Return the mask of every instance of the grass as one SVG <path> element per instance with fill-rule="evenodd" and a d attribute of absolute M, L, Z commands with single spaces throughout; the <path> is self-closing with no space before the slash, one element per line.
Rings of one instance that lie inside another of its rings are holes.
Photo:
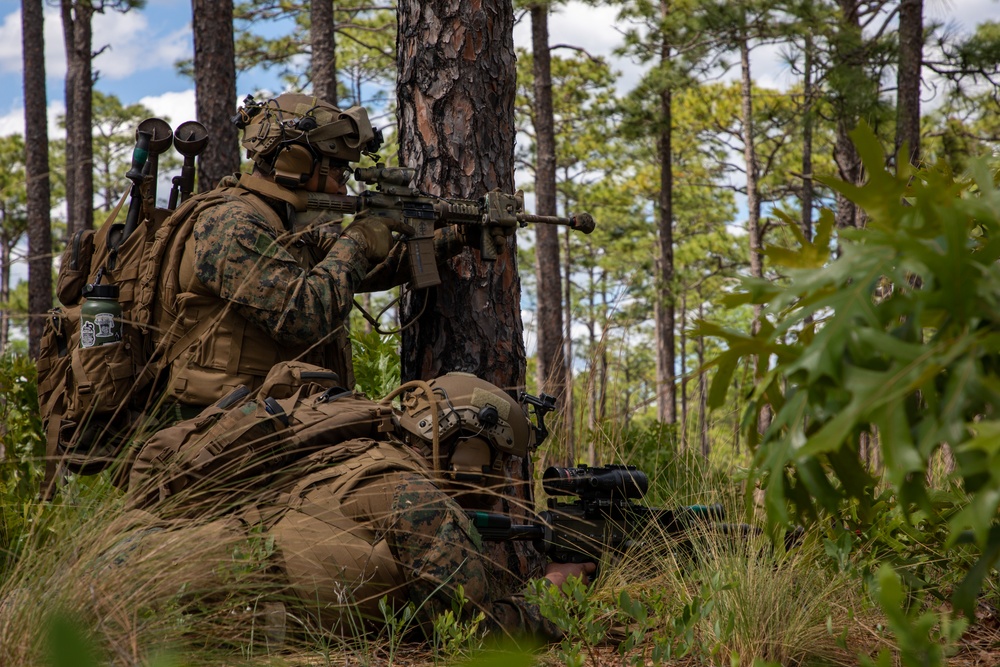
<path fill-rule="evenodd" d="M 451 638 L 452 645 L 414 642 L 402 626 L 382 633 L 347 632 L 345 637 L 322 631 L 290 606 L 284 641 L 278 643 L 263 598 L 275 599 L 272 580 L 266 576 L 268 548 L 219 522 L 163 522 L 145 513 L 126 510 L 122 497 L 105 484 L 85 484 L 77 480 L 64 496 L 73 502 L 37 509 L 24 553 L 0 584 L 0 665 L 35 665 L 53 643 L 53 629 L 67 618 L 102 665 L 217 665 L 452 664 L 482 653 L 483 639 L 454 620 L 436 628 L 441 638 Z M 591 589 L 554 595 L 549 613 L 575 619 L 566 644 L 544 648 L 531 659 L 574 665 L 572 651 L 582 661 L 640 664 L 672 658 L 723 666 L 765 664 L 796 665 L 850 665 L 890 644 L 880 612 L 868 597 L 857 572 L 833 568 L 818 537 L 809 537 L 791 551 L 775 550 L 763 534 L 727 535 L 705 528 L 682 538 L 653 531 L 622 557 L 603 563 L 601 576 Z M 731 518 L 742 515 L 733 488 L 707 488 L 695 493 L 706 499 L 726 501 Z M 691 498 L 662 491 L 668 508 L 690 503 Z M 390 614 L 386 627 L 402 617 Z"/>
<path fill-rule="evenodd" d="M 388 611 L 379 631 L 365 632 L 360 624 L 337 635 L 318 628 L 298 606 L 281 607 L 282 598 L 270 574 L 274 545 L 221 522 L 187 518 L 169 522 L 127 508 L 123 496 L 101 477 L 72 480 L 54 505 L 37 505 L 23 481 L 34 475 L 29 454 L 3 462 L 0 495 L 4 557 L 0 580 L 0 666 L 147 665 L 151 667 L 244 665 L 361 665 L 516 664 L 659 664 L 764 665 L 851 665 L 894 644 L 885 617 L 867 591 L 863 558 L 846 566 L 832 557 L 819 531 L 788 552 L 773 549 L 762 533 L 737 537 L 699 529 L 683 538 L 653 530 L 622 556 L 602 563 L 601 575 L 591 588 L 575 587 L 559 593 L 536 588 L 551 619 L 565 624 L 567 641 L 528 652 L 490 646 L 473 625 L 456 613 L 436 624 L 430 642 L 415 641 L 402 614 Z M 638 426 L 606 436 L 607 463 L 630 462 L 653 474 L 647 503 L 675 508 L 696 503 L 723 503 L 731 522 L 745 520 L 740 469 L 716 456 L 709 463 L 689 452 L 678 453 L 669 432 L 655 426 Z M 4 438 L 16 440 L 36 427 L 26 419 L 21 432 L 9 429 Z M 931 562 L 928 567 L 944 571 L 949 563 Z"/>

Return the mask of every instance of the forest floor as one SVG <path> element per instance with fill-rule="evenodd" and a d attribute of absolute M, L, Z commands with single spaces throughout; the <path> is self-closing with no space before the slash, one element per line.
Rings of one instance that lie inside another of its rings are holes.
<path fill-rule="evenodd" d="M 1000 663 L 1000 617 L 997 610 L 985 610 L 981 608 L 978 614 L 977 623 L 967 631 L 960 642 L 959 652 L 948 660 L 949 667 L 997 667 Z"/>
<path fill-rule="evenodd" d="M 558 667 L 563 664 L 555 650 L 537 654 L 529 663 L 522 654 L 509 662 L 502 655 L 494 654 L 484 661 L 474 658 L 465 660 L 437 658 L 423 646 L 402 644 L 391 655 L 381 651 L 363 657 L 356 655 L 341 655 L 339 661 L 336 657 L 320 658 L 316 656 L 288 657 L 288 667 L 328 667 L 332 665 L 380 667 L 439 667 L 451 665 L 502 667 L 534 665 L 549 667 Z M 993 615 L 980 619 L 978 623 L 968 631 L 959 643 L 958 652 L 947 660 L 948 667 L 1000 667 L 1000 619 Z M 613 645 L 595 647 L 585 662 L 589 667 L 615 667 L 643 664 L 635 660 L 640 656 L 638 650 L 623 658 Z M 703 656 L 694 657 L 662 663 L 671 667 L 693 667 L 706 665 Z M 643 663 L 651 667 L 654 663 L 648 659 Z M 845 666 L 857 663 L 847 662 Z"/>

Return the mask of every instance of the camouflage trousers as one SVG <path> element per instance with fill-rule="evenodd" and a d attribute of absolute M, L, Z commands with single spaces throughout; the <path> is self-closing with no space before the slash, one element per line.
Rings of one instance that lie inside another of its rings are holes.
<path fill-rule="evenodd" d="M 275 558 L 295 600 L 325 628 L 344 634 L 355 634 L 364 627 L 385 624 L 385 615 L 399 612 L 412 601 L 419 621 L 424 624 L 451 607 L 460 584 L 469 603 L 469 613 L 487 601 L 485 565 L 481 556 L 481 542 L 465 513 L 418 468 L 400 456 L 399 449 L 382 443 L 334 466 L 324 467 L 306 476 L 281 498 L 287 506 L 268 532 L 274 539 Z M 351 441 L 336 447 L 351 447 Z M 314 458 L 323 459 L 323 451 Z"/>

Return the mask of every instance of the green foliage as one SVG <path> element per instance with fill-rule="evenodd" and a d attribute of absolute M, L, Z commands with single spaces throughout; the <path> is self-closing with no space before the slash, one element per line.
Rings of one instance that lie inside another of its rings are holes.
<path fill-rule="evenodd" d="M 905 601 L 903 588 L 900 579 L 890 566 L 884 565 L 878 570 L 876 598 L 899 645 L 899 657 L 904 667 L 938 667 L 946 664 L 946 656 L 950 654 L 968 625 L 967 619 L 954 619 L 947 613 L 919 612 L 910 608 Z M 894 663 L 889 651 L 883 650 L 875 661 L 863 656 L 861 663 L 864 667 L 892 667 Z"/>
<path fill-rule="evenodd" d="M 717 573 L 706 582 L 702 584 L 699 593 L 686 602 L 676 614 L 671 615 L 666 596 L 657 592 L 635 599 L 626 590 L 622 590 L 617 600 L 618 618 L 628 629 L 627 637 L 617 648 L 623 658 L 636 648 L 640 649 L 640 654 L 631 656 L 631 665 L 646 665 L 647 648 L 653 664 L 661 664 L 665 661 L 680 659 L 691 655 L 699 645 L 699 637 L 695 635 L 698 625 L 706 621 L 711 613 L 715 604 L 713 598 L 716 593 L 729 587 L 721 583 L 721 576 Z"/>
<path fill-rule="evenodd" d="M 6 354 L 0 357 L 0 581 L 22 552 L 30 527 L 43 470 L 44 442 L 38 404 L 35 366 L 27 356 Z"/>
<path fill-rule="evenodd" d="M 83 632 L 82 624 L 63 614 L 55 614 L 49 621 L 47 646 L 48 650 L 48 667 L 98 667 L 101 663 L 97 656 L 97 652 L 94 645 Z"/>
<path fill-rule="evenodd" d="M 353 360 L 356 388 L 371 397 L 378 398 L 385 396 L 400 384 L 401 370 L 398 348 L 399 342 L 397 335 L 382 335 L 376 332 L 352 331 L 351 338 L 353 350 Z"/>
<path fill-rule="evenodd" d="M 393 664 L 395 654 L 399 650 L 400 644 L 413 623 L 415 623 L 417 611 L 415 605 L 411 602 L 407 602 L 401 609 L 397 609 L 387 596 L 383 596 L 378 603 L 378 608 L 383 617 L 384 631 L 388 645 L 388 664 Z"/>
<path fill-rule="evenodd" d="M 304 91 L 310 83 L 309 71 L 302 62 L 308 62 L 311 15 L 308 4 L 286 2 L 282 0 L 242 0 L 234 5 L 237 68 L 241 71 L 257 67 L 276 70 L 289 90 Z M 351 7 L 335 5 L 334 10 L 340 102 L 345 107 L 355 104 L 368 105 L 384 102 L 386 88 L 390 88 L 395 74 L 395 13 L 391 9 L 366 5 Z M 190 75 L 193 71 L 191 61 L 180 61 L 177 66 L 182 73 Z M 376 99 L 361 99 L 362 87 L 368 96 L 373 91 Z M 254 31 L 262 25 L 270 26 L 265 35 Z M 281 25 L 285 31 L 274 32 L 274 25 Z"/>
<path fill-rule="evenodd" d="M 564 635 L 559 645 L 558 656 L 567 667 L 584 667 L 589 656 L 592 664 L 599 664 L 595 648 L 605 640 L 610 628 L 613 606 L 603 602 L 593 595 L 579 577 L 571 577 L 559 588 L 544 578 L 530 582 L 526 596 L 530 603 L 538 605 L 541 615 L 555 625 Z"/>
<path fill-rule="evenodd" d="M 799 238 L 801 250 L 770 248 L 765 253 L 787 275 L 787 282 L 746 280 L 731 302 L 765 304 L 768 317 L 756 337 L 704 323 L 702 331 L 722 338 L 729 348 L 710 363 L 718 369 L 709 401 L 720 406 L 737 362 L 754 355 L 774 361 L 759 380 L 745 421 L 747 436 L 756 447 L 756 477 L 765 488 L 768 515 L 775 524 L 790 524 L 789 504 L 799 520 L 814 520 L 823 515 L 848 516 L 860 526 L 872 525 L 879 511 L 875 481 L 858 454 L 862 433 L 877 432 L 885 467 L 885 476 L 906 525 L 947 521 L 947 542 L 940 547 L 953 546 L 963 531 L 971 530 L 981 554 L 964 584 L 956 589 L 954 602 L 969 614 L 984 577 L 1000 552 L 1000 530 L 992 529 L 1000 502 L 1000 472 L 995 462 L 1000 451 L 1000 430 L 994 408 L 1000 399 L 997 350 L 1000 343 L 1000 195 L 983 164 L 974 169 L 975 181 L 956 180 L 946 166 L 890 173 L 883 167 L 883 152 L 872 132 L 863 126 L 853 134 L 869 178 L 862 187 L 830 180 L 829 185 L 862 207 L 869 216 L 867 229 L 840 232 L 841 256 L 830 262 L 833 215 L 825 211 L 812 244 L 789 221 L 788 230 Z M 958 476 L 970 498 L 935 496 L 928 487 L 927 470 L 944 444 L 954 451 Z M 758 442 L 756 415 L 765 402 L 775 410 L 771 425 Z"/>
<path fill-rule="evenodd" d="M 482 624 L 485 619 L 485 613 L 481 610 L 474 611 L 470 618 L 466 618 L 465 608 L 469 602 L 464 593 L 464 587 L 458 583 L 452 603 L 452 609 L 448 610 L 436 617 L 433 622 L 432 645 L 436 664 L 440 655 L 450 660 L 468 654 L 481 648 L 483 640 Z"/>
<path fill-rule="evenodd" d="M 94 133 L 93 145 L 94 155 L 94 183 L 95 193 L 104 200 L 100 208 L 106 213 L 112 210 L 130 183 L 124 176 L 131 166 L 131 155 L 136 142 L 135 129 L 141 121 L 154 115 L 150 109 L 139 103 L 124 105 L 117 96 L 105 94 L 94 90 L 92 102 Z M 182 163 L 175 151 L 171 150 L 158 157 L 158 171 L 162 174 Z M 159 199 L 166 199 L 168 193 L 161 191 L 157 193 Z M 100 221 L 106 216 L 94 216 Z M 163 118 L 168 122 L 173 119 Z"/>

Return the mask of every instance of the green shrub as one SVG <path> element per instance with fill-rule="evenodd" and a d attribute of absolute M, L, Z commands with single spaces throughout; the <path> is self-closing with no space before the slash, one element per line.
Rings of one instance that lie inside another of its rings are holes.
<path fill-rule="evenodd" d="M 754 478 L 764 486 L 768 513 L 774 523 L 788 525 L 794 520 L 812 522 L 842 548 L 851 548 L 839 527 L 873 538 L 879 546 L 878 558 L 905 565 L 923 551 L 925 561 L 944 553 L 954 567 L 971 563 L 964 581 L 954 589 L 953 602 L 971 618 L 977 594 L 1000 553 L 1000 528 L 996 527 L 1000 494 L 1000 331 L 1000 194 L 985 163 L 973 168 L 973 179 L 957 178 L 944 166 L 916 170 L 904 163 L 896 174 L 885 170 L 883 152 L 871 130 L 862 126 L 853 134 L 869 180 L 862 186 L 830 181 L 829 185 L 864 209 L 868 216 L 866 229 L 839 231 L 840 256 L 833 257 L 833 214 L 823 211 L 814 243 L 805 240 L 794 221 L 787 220 L 787 229 L 799 238 L 801 249 L 768 248 L 765 254 L 786 280 L 746 280 L 731 304 L 763 304 L 765 316 L 756 337 L 704 323 L 701 330 L 724 340 L 728 349 L 709 364 L 719 368 L 709 396 L 712 406 L 722 405 L 734 368 L 749 357 L 771 360 L 758 379 L 745 422 L 748 439 L 755 445 Z M 859 453 L 862 435 L 877 433 L 889 496 Z M 946 445 L 954 454 L 956 487 L 934 489 L 928 475 Z M 758 414 L 764 403 L 773 407 L 773 420 L 763 435 L 758 435 Z M 972 541 L 980 552 L 974 562 L 955 547 L 961 541 Z M 906 578 L 913 573 L 908 565 L 899 571 Z M 877 561 L 868 564 L 869 575 L 877 569 Z"/>
<path fill-rule="evenodd" d="M 400 385 L 401 369 L 398 349 L 399 340 L 397 335 L 382 335 L 376 332 L 361 332 L 352 332 L 353 360 L 356 388 L 374 398 L 381 398 Z"/>
<path fill-rule="evenodd" d="M 23 550 L 30 525 L 43 472 L 44 440 L 38 404 L 35 365 L 26 355 L 6 354 L 0 357 L 0 582 Z"/>

